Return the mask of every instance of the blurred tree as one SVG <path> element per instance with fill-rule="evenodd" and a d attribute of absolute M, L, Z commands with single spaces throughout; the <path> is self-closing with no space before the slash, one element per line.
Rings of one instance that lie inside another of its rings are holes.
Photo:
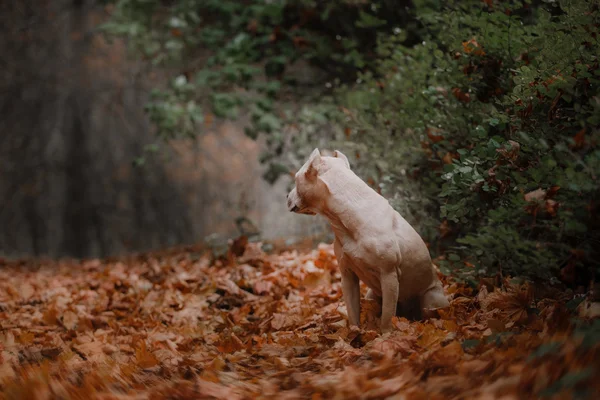
<path fill-rule="evenodd" d="M 140 81 L 141 73 L 139 65 L 124 62 L 122 47 L 108 47 L 103 39 L 95 33 L 95 26 L 104 19 L 103 10 L 94 1 L 76 0 L 28 1 L 0 2 L 0 174 L 0 251 L 7 254 L 34 254 L 88 256 L 116 253 L 128 248 L 136 249 L 194 240 L 194 229 L 183 205 L 181 189 L 168 177 L 163 165 L 155 164 L 145 171 L 132 168 L 131 161 L 149 141 L 149 128 L 139 104 L 146 101 L 146 91 Z"/>

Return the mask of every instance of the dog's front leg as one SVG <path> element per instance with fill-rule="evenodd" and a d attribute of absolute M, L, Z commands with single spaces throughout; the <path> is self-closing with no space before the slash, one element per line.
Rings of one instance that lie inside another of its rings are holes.
<path fill-rule="evenodd" d="M 392 269 L 390 270 L 383 270 L 381 278 L 382 300 L 381 329 L 382 333 L 390 331 L 392 327 L 392 317 L 396 315 L 399 292 L 399 282 L 396 269 Z"/>
<path fill-rule="evenodd" d="M 358 326 L 360 322 L 360 288 L 358 276 L 349 268 L 343 267 L 340 268 L 342 281 L 342 288 L 344 301 L 346 305 L 350 324 Z"/>

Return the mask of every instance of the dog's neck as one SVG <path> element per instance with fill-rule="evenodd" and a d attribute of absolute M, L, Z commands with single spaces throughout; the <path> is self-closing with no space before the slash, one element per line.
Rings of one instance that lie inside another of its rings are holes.
<path fill-rule="evenodd" d="M 317 212 L 327 218 L 331 225 L 335 235 L 340 239 L 346 236 L 353 236 L 353 232 L 360 231 L 360 227 L 363 223 L 361 216 L 368 216 L 370 208 L 378 206 L 374 204 L 380 196 L 354 173 L 350 170 L 345 168 L 331 168 L 318 177 L 327 185 L 330 195 L 324 207 Z"/>

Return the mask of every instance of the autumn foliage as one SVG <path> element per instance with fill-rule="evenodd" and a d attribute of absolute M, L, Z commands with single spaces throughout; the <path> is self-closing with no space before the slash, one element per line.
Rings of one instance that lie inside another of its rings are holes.
<path fill-rule="evenodd" d="M 519 398 L 543 395 L 585 395 L 600 390 L 598 326 L 585 320 L 594 314 L 593 304 L 585 301 L 575 309 L 571 293 L 556 289 L 505 282 L 483 282 L 477 291 L 444 277 L 444 285 L 451 299 L 451 307 L 428 321 L 412 321 L 402 317 L 394 318 L 394 331 L 382 337 L 377 330 L 377 307 L 363 299 L 360 329 L 349 327 L 341 295 L 340 273 L 330 245 L 322 245 L 311 251 L 286 250 L 278 254 L 264 254 L 259 244 L 237 241 L 226 255 L 218 258 L 197 249 L 184 249 L 111 260 L 64 261 L 60 262 L 34 261 L 6 263 L 0 271 L 0 399 L 142 399 L 255 399 L 358 399 Z"/>

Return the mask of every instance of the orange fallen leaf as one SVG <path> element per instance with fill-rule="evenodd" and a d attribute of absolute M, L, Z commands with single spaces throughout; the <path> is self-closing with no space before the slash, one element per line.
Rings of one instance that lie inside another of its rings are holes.
<path fill-rule="evenodd" d="M 371 342 L 369 346 L 370 350 L 392 358 L 399 354 L 406 356 L 414 352 L 413 345 L 415 341 L 414 338 L 403 334 L 393 333 L 392 335 L 386 338 L 378 338 Z"/>
<path fill-rule="evenodd" d="M 77 325 L 78 321 L 78 317 L 74 312 L 70 311 L 66 311 L 62 316 L 62 322 L 66 329 L 74 330 Z"/>
<path fill-rule="evenodd" d="M 433 345 L 440 342 L 446 336 L 446 332 L 440 329 L 435 328 L 432 324 L 425 324 L 421 333 L 417 341 L 418 345 L 424 348 L 429 348 Z"/>
<path fill-rule="evenodd" d="M 57 325 L 58 323 L 58 312 L 55 307 L 50 307 L 44 312 L 43 317 L 43 321 L 48 325 Z"/>
<path fill-rule="evenodd" d="M 522 323 L 528 318 L 529 312 L 529 307 L 532 300 L 533 293 L 531 287 L 528 285 L 516 286 L 518 285 L 508 285 L 506 291 L 498 289 L 491 293 L 484 299 L 481 300 L 482 308 L 487 311 L 497 309 L 501 318 L 505 320 Z"/>
<path fill-rule="evenodd" d="M 136 349 L 135 354 L 136 362 L 139 367 L 144 369 L 151 368 L 158 365 L 159 361 L 147 348 L 146 342 L 143 340 L 141 340 L 139 345 Z"/>
<path fill-rule="evenodd" d="M 431 356 L 430 361 L 434 363 L 435 365 L 448 367 L 452 366 L 456 366 L 462 357 L 464 353 L 463 349 L 461 345 L 458 341 L 453 341 L 445 346 L 435 351 Z"/>
<path fill-rule="evenodd" d="M 472 374 L 476 374 L 476 375 L 484 373 L 492 365 L 491 361 L 482 360 L 478 359 L 471 359 L 473 360 L 464 361 L 460 363 L 459 368 L 459 372 L 464 375 L 468 376 Z"/>

